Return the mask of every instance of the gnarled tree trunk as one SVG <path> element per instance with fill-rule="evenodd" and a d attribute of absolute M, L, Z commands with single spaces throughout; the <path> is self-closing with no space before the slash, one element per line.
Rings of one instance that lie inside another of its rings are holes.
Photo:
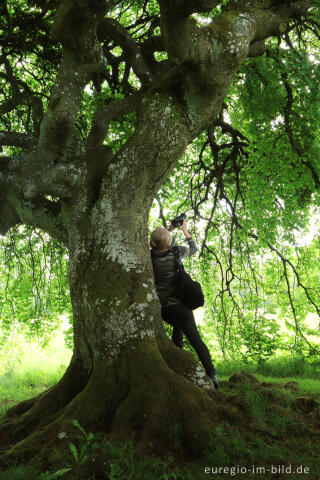
<path fill-rule="evenodd" d="M 212 382 L 204 379 L 204 373 L 190 353 L 180 351 L 167 337 L 162 324 L 159 304 L 155 289 L 147 235 L 149 211 L 154 195 L 166 172 L 154 177 L 152 162 L 169 163 L 168 157 L 176 158 L 190 141 L 190 136 L 171 100 L 158 92 L 143 109 L 141 124 L 132 140 L 109 166 L 92 203 L 92 189 L 81 188 L 74 199 L 64 204 L 64 218 L 68 228 L 70 293 L 73 307 L 74 351 L 70 366 L 58 384 L 34 399 L 20 404 L 8 411 L 0 429 L 9 443 L 19 441 L 3 458 L 32 458 L 42 444 L 44 458 L 50 451 L 52 442 L 60 442 L 58 436 L 62 431 L 72 435 L 71 419 L 76 418 L 84 428 L 98 428 L 116 438 L 125 439 L 132 431 L 137 433 L 137 442 L 166 442 L 168 433 L 177 420 L 183 425 L 183 444 L 193 451 L 206 448 L 217 412 L 206 391 L 213 391 Z M 150 122 L 154 122 L 154 129 L 149 129 Z"/>
<path fill-rule="evenodd" d="M 134 65 L 145 87 L 139 94 L 104 105 L 97 110 L 87 141 L 82 145 L 73 132 L 84 86 L 102 69 L 100 44 L 96 36 L 97 27 L 102 39 L 106 28 L 118 38 L 120 34 L 113 22 L 102 22 L 103 10 L 91 11 L 84 1 L 78 4 L 85 29 L 73 23 L 73 2 L 66 1 L 58 10 L 53 33 L 63 46 L 65 54 L 48 109 L 42 121 L 38 143 L 28 147 L 21 155 L 1 162 L 2 204 L 0 213 L 1 233 L 20 221 L 38 226 L 68 245 L 70 257 L 69 278 L 74 321 L 74 353 L 69 367 L 56 385 L 39 395 L 10 409 L 1 421 L 0 434 L 4 445 L 12 445 L 1 461 L 12 459 L 31 460 L 37 453 L 44 460 L 50 457 L 53 445 L 69 441 L 74 430 L 69 421 L 75 417 L 84 428 L 104 431 L 113 439 L 123 439 L 134 432 L 138 443 L 145 446 L 150 442 L 164 444 L 170 441 L 170 430 L 178 423 L 181 432 L 180 445 L 193 453 L 204 452 L 223 406 L 218 395 L 192 355 L 175 347 L 165 334 L 155 289 L 147 235 L 148 215 L 154 196 L 187 145 L 216 118 L 235 74 L 245 57 L 262 53 L 265 38 L 278 32 L 279 26 L 308 11 L 309 2 L 288 2 L 284 8 L 275 2 L 233 1 L 210 26 L 200 27 L 186 15 L 198 11 L 208 11 L 220 2 L 185 2 L 160 0 L 163 39 L 171 65 L 162 75 L 150 79 L 155 73 L 144 62 Z M 134 134 L 115 156 L 103 143 L 110 121 L 130 111 L 136 111 L 136 126 Z M 60 198 L 59 203 L 50 202 L 44 194 Z"/>

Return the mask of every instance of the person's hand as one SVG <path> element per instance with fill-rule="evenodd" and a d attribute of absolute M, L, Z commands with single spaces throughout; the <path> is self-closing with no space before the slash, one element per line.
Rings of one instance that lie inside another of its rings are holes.
<path fill-rule="evenodd" d="M 185 219 L 183 219 L 182 224 L 179 224 L 179 228 L 184 232 L 187 231 L 187 224 Z"/>
<path fill-rule="evenodd" d="M 187 224 L 185 219 L 183 219 L 183 221 L 182 225 L 179 225 L 179 227 L 182 231 L 187 239 L 191 237 L 191 236 L 187 229 Z"/>

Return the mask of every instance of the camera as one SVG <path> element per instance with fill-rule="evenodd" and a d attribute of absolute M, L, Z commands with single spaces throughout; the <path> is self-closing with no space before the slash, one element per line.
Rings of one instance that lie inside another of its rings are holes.
<path fill-rule="evenodd" d="M 185 214 L 183 213 L 177 216 L 172 220 L 171 219 L 171 224 L 174 228 L 182 225 L 183 224 L 183 220 L 187 218 Z"/>

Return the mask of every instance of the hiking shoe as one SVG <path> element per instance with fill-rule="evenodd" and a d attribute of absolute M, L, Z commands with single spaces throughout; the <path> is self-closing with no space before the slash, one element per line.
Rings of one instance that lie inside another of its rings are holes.
<path fill-rule="evenodd" d="M 220 388 L 219 387 L 219 383 L 218 380 L 217 375 L 211 375 L 210 377 L 216 389 Z"/>

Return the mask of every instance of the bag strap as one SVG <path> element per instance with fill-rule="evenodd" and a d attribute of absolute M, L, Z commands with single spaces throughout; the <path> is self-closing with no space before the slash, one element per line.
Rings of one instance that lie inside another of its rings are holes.
<path fill-rule="evenodd" d="M 176 240 L 177 234 L 173 236 L 172 239 L 170 246 L 170 249 L 173 249 L 174 245 Z"/>
<path fill-rule="evenodd" d="M 184 267 L 182 262 L 180 252 L 178 247 L 176 246 L 175 245 L 172 249 L 172 250 L 174 254 L 179 271 L 182 272 L 184 271 Z"/>

